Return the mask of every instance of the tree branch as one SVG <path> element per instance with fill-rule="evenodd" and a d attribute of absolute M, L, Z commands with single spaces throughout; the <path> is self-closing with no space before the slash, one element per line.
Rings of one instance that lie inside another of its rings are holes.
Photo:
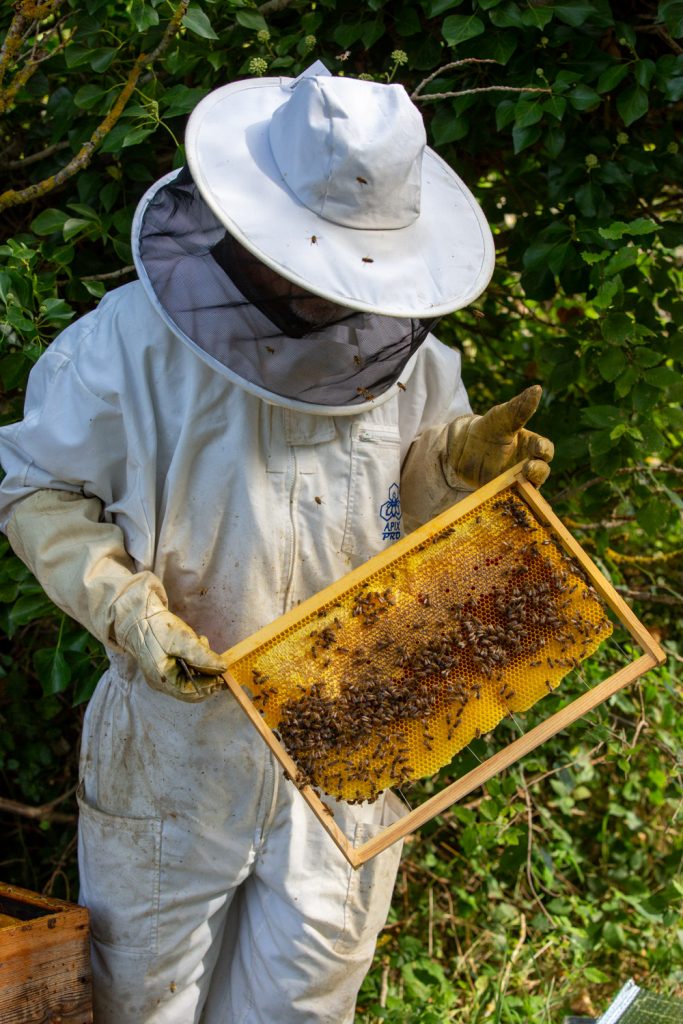
<path fill-rule="evenodd" d="M 434 93 L 423 96 L 416 97 L 415 102 L 424 102 L 449 98 L 456 98 L 461 96 L 482 93 L 487 93 L 497 91 L 505 91 L 519 93 L 527 92 L 552 94 L 550 88 L 529 87 L 493 86 L 480 87 L 462 90 L 439 93 Z"/>
<path fill-rule="evenodd" d="M 440 75 L 446 72 L 465 65 L 490 63 L 499 64 L 500 62 L 494 59 L 466 58 L 460 60 L 448 63 L 439 68 L 420 82 L 411 95 L 410 98 L 414 101 L 418 98 L 423 88 Z"/>
<path fill-rule="evenodd" d="M 495 91 L 551 93 L 551 89 L 536 87 L 488 86 L 440 93 L 432 93 L 425 96 L 421 94 L 423 89 L 432 81 L 440 75 L 446 72 L 465 65 L 474 64 L 500 64 L 496 59 L 465 58 L 444 65 L 421 81 L 409 97 L 415 102 L 424 102 L 447 98 L 451 98 L 478 93 L 485 93 Z"/>
<path fill-rule="evenodd" d="M 0 85 L 8 68 L 15 59 L 25 39 L 35 32 L 39 21 L 55 14 L 65 0 L 47 0 L 42 4 L 37 4 L 24 0 L 17 5 L 17 10 L 0 53 Z M 0 92 L 0 113 L 6 112 L 10 107 L 17 93 L 30 78 L 40 64 L 53 54 L 44 50 L 44 45 L 58 29 L 58 25 L 54 25 L 49 28 L 41 39 L 41 47 L 36 37 L 30 57 L 27 60 L 25 66 L 18 71 L 9 85 Z M 54 53 L 63 48 L 65 43 L 61 42 Z"/>
<path fill-rule="evenodd" d="M 17 815 L 33 820 L 45 820 L 68 823 L 76 821 L 76 815 L 53 811 L 53 808 L 73 795 L 76 787 L 72 787 L 70 790 L 46 804 L 37 807 L 24 804 L 20 802 L 0 797 L 0 813 L 5 813 Z"/>
<path fill-rule="evenodd" d="M 645 472 L 660 472 L 683 476 L 683 468 L 662 463 L 658 466 L 652 466 L 640 465 L 629 467 L 622 467 L 614 471 L 612 476 Z M 553 496 L 553 500 L 556 502 L 561 499 L 570 496 L 574 496 L 597 484 L 608 482 L 608 478 L 601 476 L 597 476 L 575 487 L 568 487 Z"/>
<path fill-rule="evenodd" d="M 645 590 L 638 590 L 616 585 L 615 589 L 621 594 L 631 599 L 636 600 L 678 606 L 683 606 L 683 600 L 679 598 L 667 595 L 659 594 Z"/>
<path fill-rule="evenodd" d="M 129 265 L 122 268 L 109 272 L 81 277 L 80 281 L 99 281 L 116 279 L 135 271 L 135 265 Z"/>
<path fill-rule="evenodd" d="M 180 0 L 158 46 L 148 54 L 139 54 L 111 110 L 94 131 L 89 139 L 67 165 L 55 174 L 22 190 L 16 191 L 11 189 L 0 195 L 0 210 L 25 203 L 45 195 L 88 166 L 91 161 L 95 151 L 117 122 L 135 88 L 144 67 L 153 62 L 166 50 L 177 31 L 189 5 L 189 0 Z"/>
<path fill-rule="evenodd" d="M 59 151 L 69 148 L 69 144 L 66 140 L 62 140 L 26 157 L 7 161 L 8 162 L 3 165 L 9 169 L 20 169 L 38 162 L 50 156 Z"/>
<path fill-rule="evenodd" d="M 13 17 L 5 39 L 0 50 L 0 84 L 2 84 L 6 71 L 16 56 L 21 46 L 24 32 L 29 22 L 29 21 L 22 12 L 23 3 L 16 11 Z"/>

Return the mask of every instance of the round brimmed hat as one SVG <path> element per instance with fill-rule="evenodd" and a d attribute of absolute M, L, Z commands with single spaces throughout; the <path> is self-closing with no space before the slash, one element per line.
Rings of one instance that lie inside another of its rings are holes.
<path fill-rule="evenodd" d="M 436 317 L 469 304 L 485 289 L 493 270 L 495 245 L 481 208 L 460 178 L 427 144 L 422 117 L 402 86 L 331 76 L 320 64 L 296 79 L 266 78 L 238 81 L 213 91 L 194 108 L 186 132 L 186 153 L 191 174 L 205 202 L 233 236 L 267 266 L 309 291 L 351 309 L 399 317 Z"/>

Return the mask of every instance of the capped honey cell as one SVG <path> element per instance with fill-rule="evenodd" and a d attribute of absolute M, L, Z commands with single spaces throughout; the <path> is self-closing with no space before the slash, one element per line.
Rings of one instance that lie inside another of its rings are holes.
<path fill-rule="evenodd" d="M 512 488 L 507 488 L 366 577 L 270 639 L 231 666 L 230 671 L 248 693 L 268 726 L 276 732 L 299 769 L 298 784 L 308 783 L 338 800 L 374 800 L 384 789 L 434 774 L 474 738 L 490 731 L 510 713 L 523 712 L 558 687 L 564 676 L 592 654 L 613 629 L 603 606 L 581 568 Z"/>

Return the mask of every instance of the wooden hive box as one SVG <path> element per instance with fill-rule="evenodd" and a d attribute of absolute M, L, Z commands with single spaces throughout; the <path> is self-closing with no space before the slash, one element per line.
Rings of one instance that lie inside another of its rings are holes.
<path fill-rule="evenodd" d="M 0 883 L 0 945 L 0 1024 L 92 1024 L 91 976 L 89 954 L 89 922 L 87 909 L 68 902 L 43 896 L 5 883 Z M 18 919 L 13 924 L 8 918 Z"/>

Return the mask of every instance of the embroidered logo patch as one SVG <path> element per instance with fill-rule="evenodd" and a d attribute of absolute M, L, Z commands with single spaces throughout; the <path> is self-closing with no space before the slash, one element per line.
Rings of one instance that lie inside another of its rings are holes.
<path fill-rule="evenodd" d="M 394 483 L 390 486 L 388 500 L 381 505 L 379 512 L 381 518 L 385 523 L 382 535 L 382 539 L 396 540 L 400 538 L 401 509 L 399 487 L 398 483 Z"/>

